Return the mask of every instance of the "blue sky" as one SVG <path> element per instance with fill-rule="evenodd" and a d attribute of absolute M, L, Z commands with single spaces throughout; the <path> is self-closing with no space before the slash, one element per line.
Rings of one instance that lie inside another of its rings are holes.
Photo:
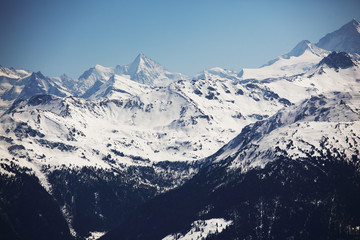
<path fill-rule="evenodd" d="M 64 0 L 60 1 L 48 0 L 0 0 L 0 22 L 1 26 L 0 47 L 0 65 L 34 71 L 40 71 L 49 76 L 57 76 L 65 73 L 72 77 L 77 77 L 96 64 L 111 66 L 130 63 L 141 52 L 163 65 L 170 71 L 192 75 L 205 69 L 217 66 L 238 71 L 244 67 L 257 67 L 276 57 L 289 51 L 300 41 L 305 39 L 316 42 L 324 35 L 337 29 L 354 18 L 360 19 L 360 0 L 354 0 L 230 0 L 137 0 L 119 1 L 103 0 Z"/>

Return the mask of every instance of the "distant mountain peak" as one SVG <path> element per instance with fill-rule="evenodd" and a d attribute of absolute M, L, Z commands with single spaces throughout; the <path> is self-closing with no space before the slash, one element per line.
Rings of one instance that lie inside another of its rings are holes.
<path fill-rule="evenodd" d="M 67 94 L 66 92 L 62 90 L 62 88 L 55 83 L 49 78 L 44 76 L 39 70 L 38 72 L 34 72 L 28 77 L 25 85 L 18 97 L 18 99 L 28 99 L 35 95 L 40 94 L 51 94 L 56 95 L 61 97 L 65 97 Z"/>
<path fill-rule="evenodd" d="M 60 79 L 64 80 L 67 79 L 65 80 L 69 80 L 73 79 L 66 74 L 64 72 L 60 77 Z"/>
<path fill-rule="evenodd" d="M 165 70 L 165 68 L 161 65 L 155 61 L 147 57 L 142 53 L 140 53 L 135 59 L 133 62 L 128 65 L 129 67 L 129 75 L 132 75 L 137 73 L 143 70 L 149 69 L 153 69 L 157 68 L 163 70 Z"/>
<path fill-rule="evenodd" d="M 141 53 L 140 52 L 136 58 L 142 59 L 143 58 L 148 58 L 144 55 L 146 54 Z"/>
<path fill-rule="evenodd" d="M 360 26 L 360 22 L 355 18 L 354 17 L 351 21 L 341 27 L 342 28 L 347 28 L 354 29 L 358 31 L 359 31 L 358 27 Z"/>
<path fill-rule="evenodd" d="M 39 71 L 37 72 L 33 72 L 31 75 L 32 78 L 35 77 L 43 79 L 46 77 Z"/>
<path fill-rule="evenodd" d="M 269 66 L 279 61 L 280 60 L 286 59 L 287 60 L 291 58 L 292 57 L 297 57 L 295 58 L 301 57 L 304 53 L 309 53 L 313 55 L 316 60 L 320 57 L 322 58 L 328 55 L 330 52 L 327 50 L 320 48 L 314 44 L 307 40 L 302 40 L 290 51 L 289 52 L 274 59 L 269 61 L 269 62 L 262 66 L 260 67 L 264 67 Z M 239 77 L 242 77 L 243 72 L 239 72 Z M 306 61 L 309 61 L 306 57 Z"/>
<path fill-rule="evenodd" d="M 303 53 L 308 49 L 311 49 L 311 45 L 310 41 L 306 40 L 303 40 L 300 42 L 288 53 L 285 55 L 292 56 L 296 56 L 296 57 L 301 55 Z"/>
<path fill-rule="evenodd" d="M 351 22 L 352 23 L 356 25 L 357 26 L 359 26 L 360 24 L 360 22 L 355 18 L 353 18 Z"/>
<path fill-rule="evenodd" d="M 298 57 L 305 53 L 305 51 L 309 51 L 314 54 L 318 56 L 322 56 L 328 53 L 328 52 L 322 49 L 321 49 L 307 40 L 302 40 L 304 41 L 299 42 L 291 51 L 286 54 L 282 55 L 282 58 L 288 59 L 291 57 Z"/>
<path fill-rule="evenodd" d="M 359 21 L 354 18 L 354 19 L 344 25 L 339 29 L 333 32 L 328 34 L 324 37 L 320 39 L 316 46 L 327 50 L 334 51 L 342 51 L 353 54 L 356 53 L 360 54 L 360 25 Z"/>
<path fill-rule="evenodd" d="M 166 70 L 163 66 L 152 59 L 147 57 L 143 53 L 139 53 L 134 61 L 129 64 L 125 65 L 121 65 L 116 66 L 115 70 L 115 74 L 120 75 L 129 75 L 131 80 L 144 84 L 151 85 L 166 85 L 174 81 L 179 80 L 184 78 L 185 76 L 181 74 L 171 73 Z"/>

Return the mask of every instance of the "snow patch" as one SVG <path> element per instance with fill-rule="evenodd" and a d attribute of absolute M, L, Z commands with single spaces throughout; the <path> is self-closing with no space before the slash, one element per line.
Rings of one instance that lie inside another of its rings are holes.
<path fill-rule="evenodd" d="M 173 234 L 169 235 L 162 239 L 163 240 L 186 240 L 205 239 L 210 235 L 214 234 L 218 234 L 220 233 L 234 222 L 231 220 L 228 221 L 222 218 L 212 218 L 214 219 L 204 220 L 200 220 L 194 221 L 191 225 L 191 229 L 184 235 L 180 233 Z"/>
<path fill-rule="evenodd" d="M 91 235 L 85 239 L 87 240 L 94 240 L 98 239 L 103 236 L 106 232 L 90 232 L 89 234 Z"/>

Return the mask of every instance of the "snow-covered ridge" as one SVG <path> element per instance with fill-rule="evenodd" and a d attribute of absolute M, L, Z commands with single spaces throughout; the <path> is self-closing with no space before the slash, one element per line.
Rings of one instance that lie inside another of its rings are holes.
<path fill-rule="evenodd" d="M 226 159 L 231 159 L 230 169 L 239 168 L 245 171 L 257 167 L 263 167 L 268 163 L 274 160 L 278 156 L 284 156 L 294 159 L 300 159 L 308 157 L 319 157 L 330 154 L 333 159 L 340 158 L 350 162 L 360 151 L 360 146 L 359 142 L 360 136 L 360 97 L 359 93 L 352 95 L 349 93 L 333 93 L 326 96 L 313 97 L 298 104 L 282 110 L 267 120 L 258 122 L 243 129 L 241 133 L 228 144 L 221 149 L 212 159 L 219 161 Z"/>
<path fill-rule="evenodd" d="M 24 77 L 25 77 L 31 74 L 31 72 L 26 70 L 17 70 L 13 68 L 10 68 L 4 67 L 0 65 L 0 77 L 3 77 L 17 79 Z"/>
<path fill-rule="evenodd" d="M 2 124 L 0 135 L 13 139 L 11 143 L 4 143 L 2 151 L 9 159 L 15 156 L 27 156 L 33 159 L 38 159 L 42 164 L 65 165 L 113 167 L 118 164 L 130 165 L 169 160 L 180 161 L 198 160 L 216 152 L 219 148 L 238 134 L 244 126 L 253 122 L 266 119 L 282 108 L 315 95 L 336 91 L 360 92 L 360 87 L 357 81 L 360 77 L 359 65 L 354 61 L 352 66 L 338 69 L 321 64 L 315 67 L 305 74 L 296 77 L 259 82 L 242 82 L 220 77 L 216 75 L 208 75 L 206 79 L 177 81 L 166 87 L 153 87 L 134 82 L 130 79 L 115 75 L 102 85 L 89 97 L 93 100 L 72 97 L 62 98 L 46 95 L 35 96 L 28 101 L 18 101 L 1 119 Z M 23 148 L 15 151 L 9 151 L 9 147 L 22 144 Z M 23 131 L 35 132 L 31 135 L 27 134 L 19 135 Z M 34 153 L 44 153 L 45 158 L 40 158 Z M 134 161 L 134 157 L 147 160 L 145 161 Z M 217 68 L 216 72 L 223 72 Z"/>
<path fill-rule="evenodd" d="M 236 71 L 224 69 L 219 67 L 215 67 L 203 71 L 197 74 L 193 77 L 193 80 L 198 80 L 202 79 L 202 80 L 218 78 L 219 79 L 228 79 L 233 80 L 235 81 L 240 79 L 237 76 L 238 73 Z"/>
<path fill-rule="evenodd" d="M 77 96 L 83 96 L 87 97 L 91 94 L 86 91 L 93 91 L 90 93 L 94 93 L 94 90 L 91 88 L 97 87 L 98 89 L 101 84 L 105 84 L 113 75 L 118 75 L 124 78 L 132 80 L 132 81 L 151 86 L 164 86 L 168 85 L 173 82 L 182 79 L 188 79 L 188 77 L 182 74 L 178 73 L 172 73 L 166 70 L 163 66 L 151 59 L 147 57 L 143 54 L 139 54 L 132 63 L 125 65 L 118 65 L 114 67 L 106 67 L 99 65 L 97 65 L 84 72 L 78 79 L 73 80 L 76 84 L 72 86 L 68 86 L 73 93 Z"/>
<path fill-rule="evenodd" d="M 54 78 L 45 77 L 41 72 L 36 72 L 32 73 L 27 71 L 4 68 L 2 67 L 1 71 L 7 72 L 7 75 L 0 76 L 0 115 L 7 109 L 10 107 L 13 102 L 17 99 L 27 99 L 37 94 L 53 94 L 59 96 L 69 96 L 70 94 L 65 87 L 57 83 Z"/>
<path fill-rule="evenodd" d="M 262 67 L 254 69 L 250 69 L 246 68 L 242 69 L 238 76 L 239 78 L 244 79 L 255 79 L 259 80 L 275 78 L 288 77 L 304 73 L 314 67 L 319 61 L 330 53 L 329 51 L 322 49 L 318 47 L 306 40 L 302 41 L 294 48 L 288 53 L 270 61 Z"/>

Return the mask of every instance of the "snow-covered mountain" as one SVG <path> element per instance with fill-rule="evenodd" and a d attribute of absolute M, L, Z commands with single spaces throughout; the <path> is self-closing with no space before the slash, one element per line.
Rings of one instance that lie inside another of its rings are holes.
<path fill-rule="evenodd" d="M 137 83 L 121 76 L 114 75 L 106 82 L 88 99 L 69 97 L 64 98 L 51 95 L 37 95 L 27 100 L 17 101 L 1 119 L 0 135 L 1 139 L 0 151 L 3 153 L 1 163 L 11 169 L 12 164 L 29 169 L 39 178 L 42 186 L 51 194 L 58 185 L 48 180 L 58 168 L 65 172 L 85 168 L 99 169 L 91 173 L 96 175 L 118 170 L 124 178 L 133 178 L 133 173 L 127 173 L 132 169 L 146 169 L 168 175 L 168 171 L 159 165 L 171 162 L 176 166 L 181 160 L 187 167 L 176 168 L 167 179 L 167 183 L 156 183 L 147 178 L 149 184 L 161 192 L 177 186 L 198 171 L 197 166 L 191 167 L 192 161 L 201 159 L 216 151 L 240 132 L 245 125 L 261 120 L 272 119 L 272 115 L 284 107 L 292 109 L 291 104 L 321 94 L 327 94 L 334 91 L 359 93 L 359 67 L 357 62 L 344 53 L 332 53 L 305 74 L 291 79 L 286 78 L 259 82 L 235 81 L 226 77 L 222 78 L 215 74 L 207 75 L 207 79 L 189 80 L 181 80 L 173 83 L 166 87 L 154 87 Z M 63 214 L 75 214 L 71 202 L 63 206 Z M 321 106 L 316 105 L 312 108 L 322 110 Z M 74 227 L 70 217 L 67 222 Z M 173 178 L 180 175 L 179 182 Z M 153 172 L 151 178 L 157 175 Z M 144 183 L 141 178 L 139 182 Z"/>
<path fill-rule="evenodd" d="M 8 68 L 1 66 L 0 67 L 0 115 L 8 108 L 10 107 L 14 99 L 16 99 L 22 90 L 25 84 L 24 78 L 28 77 L 31 73 L 31 72 L 24 70 L 16 70 L 12 68 Z"/>
<path fill-rule="evenodd" d="M 319 40 L 319 42 L 315 45 L 321 48 L 331 51 L 341 51 L 346 52 L 352 54 L 360 54 L 360 22 L 354 19 L 343 26 L 339 29 L 333 32 L 328 34 Z"/>
<path fill-rule="evenodd" d="M 324 157 L 324 155 L 329 154 L 335 159 L 338 157 L 347 162 L 352 162 L 353 156 L 357 156 L 360 151 L 360 145 L 356 142 L 359 138 L 360 120 L 359 102 L 360 98 L 359 91 L 348 93 L 343 93 L 337 92 L 310 98 L 298 104 L 282 110 L 267 120 L 268 121 L 258 122 L 243 129 L 242 133 L 235 138 L 225 146 L 213 157 L 215 161 L 221 161 L 225 159 L 232 159 L 231 163 L 228 167 L 231 169 L 236 168 L 240 168 L 242 172 L 248 171 L 253 168 L 263 167 L 278 157 L 277 155 L 285 155 L 289 158 L 294 160 L 311 157 Z M 336 150 L 341 148 L 341 153 Z"/>
<path fill-rule="evenodd" d="M 218 78 L 223 79 L 238 80 L 239 78 L 237 77 L 238 73 L 236 71 L 224 69 L 219 67 L 215 67 L 210 69 L 205 70 L 200 73 L 195 75 L 193 78 L 193 80 L 201 80 L 199 79 L 205 80 L 210 78 L 213 79 Z"/>
<path fill-rule="evenodd" d="M 41 72 L 35 72 L 37 73 L 33 73 L 23 81 L 27 83 L 25 84 L 22 90 L 17 98 L 22 99 L 28 99 L 32 97 L 33 96 L 40 94 L 50 94 L 58 96 L 63 97 L 70 95 L 67 91 L 60 86 L 55 83 L 49 78 L 45 77 Z"/>
<path fill-rule="evenodd" d="M 17 70 L 9 68 L 0 67 L 0 114 L 10 107 L 13 102 L 17 99 L 27 99 L 35 95 L 40 94 L 52 94 L 58 96 L 65 97 L 71 94 L 62 85 L 57 83 L 57 79 L 45 77 L 41 72 L 32 73 L 28 71 L 24 70 Z"/>
<path fill-rule="evenodd" d="M 86 71 L 76 80 L 75 81 L 75 85 L 74 85 L 70 88 L 74 95 L 76 96 L 80 96 L 86 93 L 89 89 L 95 85 L 98 85 L 107 81 L 114 73 L 114 69 L 109 67 L 105 67 L 100 65 L 96 65 L 96 66 L 91 68 Z"/>
<path fill-rule="evenodd" d="M 246 68 L 242 69 L 238 75 L 239 78 L 244 79 L 255 79 L 260 80 L 277 78 L 294 76 L 303 73 L 307 71 L 317 64 L 321 59 L 330 53 L 329 51 L 320 48 L 306 40 L 305 40 L 296 45 L 290 52 L 270 61 L 265 65 L 259 68 L 253 69 L 248 69 Z"/>
<path fill-rule="evenodd" d="M 314 67 L 305 73 L 291 77 L 279 78 L 268 81 L 263 81 L 259 84 L 270 89 L 272 91 L 294 103 L 303 100 L 312 96 L 334 91 L 344 92 L 353 91 L 360 91 L 360 86 L 358 80 L 360 77 L 360 68 L 358 60 L 353 59 L 347 54 L 342 52 L 338 53 L 334 52 L 324 58 Z"/>
<path fill-rule="evenodd" d="M 5 78 L 16 79 L 22 78 L 27 76 L 32 73 L 31 72 L 26 70 L 17 70 L 13 68 L 10 68 L 4 67 L 0 65 L 0 76 L 3 80 L 4 76 Z"/>
<path fill-rule="evenodd" d="M 39 238 L 70 239 L 85 239 L 91 235 L 99 237 L 114 228 L 104 239 L 170 239 L 205 236 L 209 239 L 260 238 L 284 239 L 293 237 L 310 238 L 316 231 L 296 228 L 308 224 L 306 218 L 323 227 L 322 222 L 337 221 L 334 232 L 321 231 L 317 239 L 347 237 L 346 227 L 355 225 L 359 215 L 348 213 L 349 219 L 345 219 L 333 212 L 330 219 L 324 208 L 344 212 L 345 201 L 337 199 L 332 191 L 342 191 L 343 187 L 312 184 L 317 181 L 344 182 L 356 193 L 350 200 L 355 202 L 360 184 L 346 178 L 345 172 L 355 177 L 358 170 L 359 140 L 360 64 L 350 53 L 327 51 L 307 41 L 302 41 L 291 51 L 273 60 L 259 69 L 244 69 L 240 72 L 217 68 L 207 69 L 190 79 L 183 75 L 170 73 L 162 66 L 141 54 L 131 64 L 109 68 L 98 65 L 88 70 L 78 79 L 72 79 L 64 75 L 55 78 L 45 77 L 40 72 L 34 73 L 0 67 L 1 99 L 8 104 L 12 104 L 0 118 L 0 191 L 2 195 L 0 205 L 0 224 L 7 231 L 5 235 L 33 239 L 40 234 Z M 303 190 L 302 185 L 315 188 L 318 198 L 305 190 L 303 195 L 290 195 Z M 313 214 L 315 205 L 322 206 L 319 218 Z M 339 200 L 335 208 L 328 199 Z M 289 208 L 298 221 L 287 215 Z M 25 214 L 16 210 L 30 208 Z M 49 225 L 50 219 L 54 219 L 57 225 Z M 276 192 L 265 192 L 275 187 Z M 153 201 L 145 202 L 160 194 Z M 165 195 L 161 194 L 178 187 Z"/>
<path fill-rule="evenodd" d="M 142 53 L 137 56 L 133 62 L 127 65 L 119 65 L 115 67 L 115 74 L 129 76 L 130 79 L 137 82 L 153 86 L 164 86 L 168 85 L 172 82 L 179 80 L 189 79 L 188 77 L 182 74 L 178 73 L 172 73 L 167 71 L 163 66 L 151 59 L 147 57 Z"/>
<path fill-rule="evenodd" d="M 184 237 L 196 235 L 208 239 L 250 239 L 255 238 L 284 239 L 288 238 L 299 239 L 309 237 L 339 239 L 353 238 L 360 232 L 356 227 L 360 218 L 357 203 L 360 198 L 359 178 L 360 126 L 360 96 L 357 92 L 352 94 L 348 93 L 331 93 L 326 96 L 313 97 L 298 104 L 282 110 L 269 119 L 245 127 L 240 134 L 207 160 L 211 163 L 181 187 L 157 197 L 141 206 L 119 225 L 100 239 L 187 239 Z M 212 235 L 208 236 L 209 229 L 213 229 Z M 216 219 L 218 225 L 210 225 Z M 198 228 L 193 227 L 202 222 Z"/>
<path fill-rule="evenodd" d="M 182 79 L 188 79 L 188 77 L 182 74 L 178 73 L 172 73 L 166 70 L 163 66 L 151 59 L 146 57 L 144 54 L 139 54 L 132 63 L 125 65 L 118 65 L 115 67 L 105 67 L 98 65 L 84 72 L 79 78 L 80 79 L 75 80 L 76 84 L 70 88 L 74 95 L 78 96 L 82 96 L 86 98 L 95 93 L 99 89 L 100 85 L 105 83 L 114 75 L 118 75 L 124 78 L 126 78 L 139 83 L 151 86 L 164 86 L 168 85 L 173 82 Z"/>

